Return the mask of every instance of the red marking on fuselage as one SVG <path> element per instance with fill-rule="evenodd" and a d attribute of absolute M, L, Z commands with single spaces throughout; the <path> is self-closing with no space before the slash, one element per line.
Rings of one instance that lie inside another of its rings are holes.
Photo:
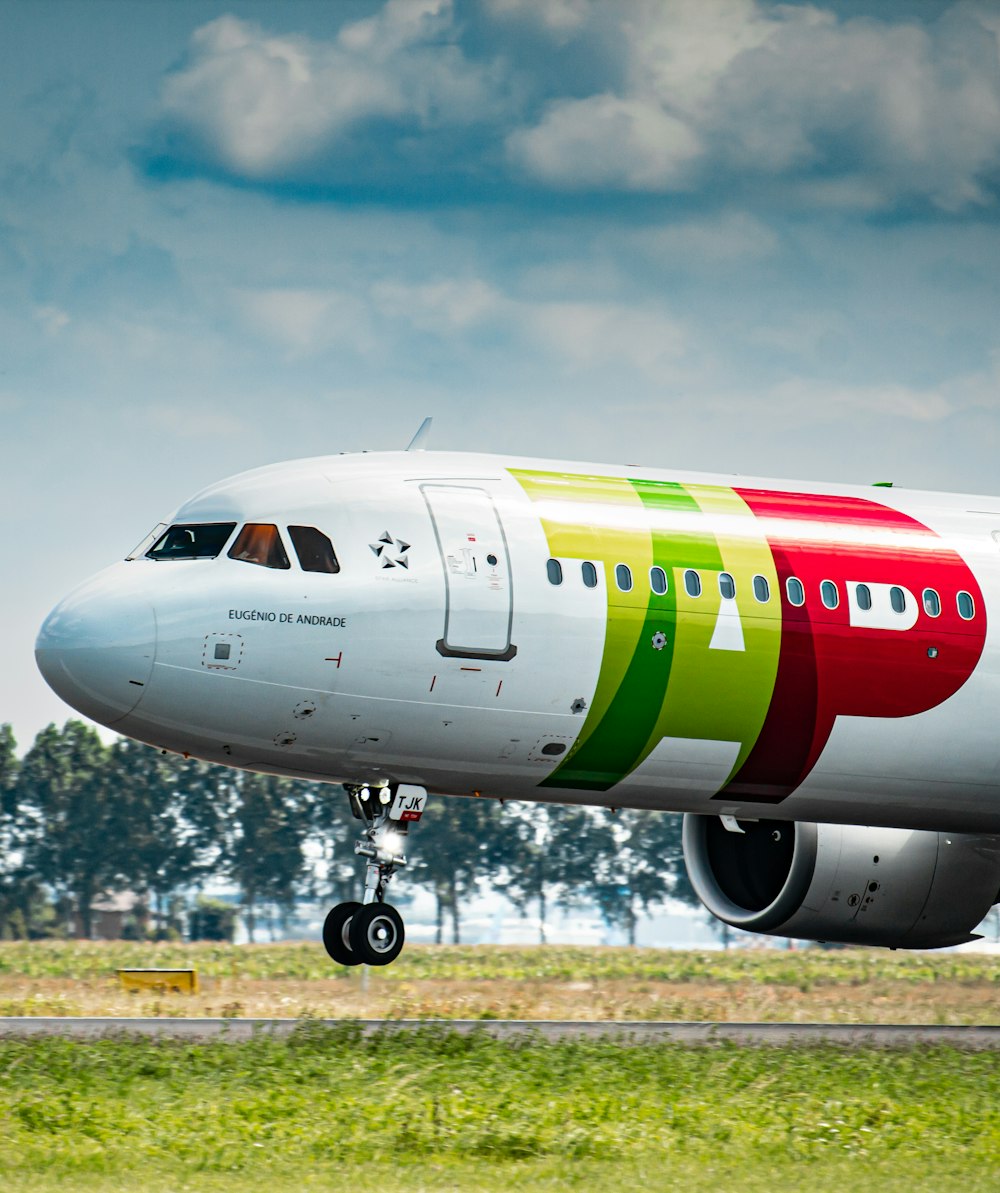
<path fill-rule="evenodd" d="M 798 787 L 815 765 L 830 736 L 837 716 L 901 718 L 929 710 L 953 695 L 970 677 L 983 651 L 986 628 L 985 608 L 980 588 L 966 562 L 933 531 L 908 515 L 866 499 L 736 490 L 763 524 L 778 573 L 782 618 L 781 644 L 774 692 L 762 730 L 744 765 L 716 798 L 778 803 Z M 847 585 L 856 583 L 900 585 L 919 603 L 916 625 L 906 631 L 851 624 Z M 805 586 L 806 604 L 798 609 L 787 601 L 786 580 L 795 576 Z M 834 610 L 824 607 L 819 590 L 824 579 L 836 582 L 841 603 Z M 930 618 L 921 603 L 923 589 L 934 588 L 941 596 L 941 616 Z M 970 622 L 959 617 L 956 600 L 959 590 L 972 594 L 977 614 Z M 927 657 L 931 645 L 940 648 L 937 658 Z"/>

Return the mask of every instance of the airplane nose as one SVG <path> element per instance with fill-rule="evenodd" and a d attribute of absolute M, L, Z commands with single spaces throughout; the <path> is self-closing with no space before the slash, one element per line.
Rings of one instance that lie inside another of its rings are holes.
<path fill-rule="evenodd" d="M 36 640 L 35 655 L 38 667 L 50 687 L 73 708 L 98 722 L 111 727 L 138 706 L 150 677 L 155 656 L 156 625 L 153 607 L 115 568 L 96 577 L 63 600 L 47 617 Z"/>

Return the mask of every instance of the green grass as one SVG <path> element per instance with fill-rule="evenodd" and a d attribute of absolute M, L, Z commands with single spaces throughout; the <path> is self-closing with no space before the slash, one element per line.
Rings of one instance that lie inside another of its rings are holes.
<path fill-rule="evenodd" d="M 862 986 L 874 980 L 920 984 L 936 982 L 1000 985 L 1000 968 L 993 957 L 971 954 L 891 952 L 887 950 L 736 950 L 725 952 L 555 946 L 443 946 L 409 945 L 396 963 L 379 972 L 379 983 L 400 983 L 419 979 L 595 981 L 614 979 L 741 984 L 749 982 L 806 989 L 817 986 Z M 249 979 L 350 980 L 350 971 L 332 965 L 318 941 L 249 946 L 75 942 L 0 942 L 0 974 L 26 977 L 86 979 L 111 975 L 118 967 L 196 967 L 205 978 L 240 977 Z"/>
<path fill-rule="evenodd" d="M 944 1048 L 882 1049 L 625 1046 L 606 1041 L 511 1043 L 435 1030 L 362 1039 L 351 1025 L 333 1031 L 306 1023 L 287 1041 L 260 1038 L 245 1044 L 109 1041 L 84 1044 L 55 1039 L 0 1043 L 0 1188 L 16 1190 L 246 1190 L 595 1189 L 829 1189 L 841 1188 L 993 1190 L 1000 1182 L 1000 1056 Z"/>

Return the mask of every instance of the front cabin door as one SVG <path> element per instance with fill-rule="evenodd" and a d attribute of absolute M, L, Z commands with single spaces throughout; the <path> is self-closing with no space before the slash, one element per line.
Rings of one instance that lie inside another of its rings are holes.
<path fill-rule="evenodd" d="M 445 584 L 445 603 L 443 633 L 437 644 L 438 651 L 444 656 L 507 661 L 514 657 L 517 648 L 511 644 L 512 592 L 509 553 L 505 536 L 492 496 L 484 489 L 476 486 L 440 483 L 420 486 L 432 519 L 443 568 Z"/>

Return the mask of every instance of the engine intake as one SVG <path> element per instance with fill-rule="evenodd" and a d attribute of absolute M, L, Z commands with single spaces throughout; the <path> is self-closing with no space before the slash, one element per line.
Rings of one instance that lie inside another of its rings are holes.
<path fill-rule="evenodd" d="M 719 817 L 687 814 L 683 821 L 683 850 L 689 877 L 698 897 L 715 916 L 735 928 L 783 937 L 906 948 L 938 948 L 978 939 L 973 930 L 1000 896 L 1000 837 L 983 834 L 949 834 L 939 832 L 760 820 L 736 822 L 737 831 L 728 830 Z"/>

